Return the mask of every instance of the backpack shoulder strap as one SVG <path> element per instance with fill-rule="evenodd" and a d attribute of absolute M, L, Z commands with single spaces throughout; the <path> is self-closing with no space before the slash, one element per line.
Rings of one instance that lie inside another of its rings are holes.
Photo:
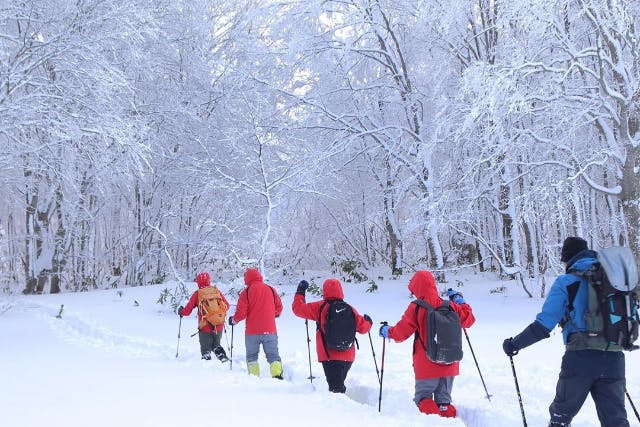
<path fill-rule="evenodd" d="M 427 314 L 434 310 L 434 309 L 430 304 L 425 301 L 421 299 L 416 299 L 410 302 L 416 304 L 415 311 L 416 321 L 418 318 L 418 314 L 420 307 L 424 308 L 427 312 Z M 426 349 L 426 343 L 421 337 L 418 329 L 414 334 L 414 340 L 418 340 L 422 345 L 423 349 Z"/>
<path fill-rule="evenodd" d="M 324 308 L 330 305 L 331 301 L 325 300 L 324 300 L 320 306 L 320 308 L 318 314 L 318 318 L 316 321 L 316 323 L 318 330 L 321 330 L 320 326 L 323 316 L 323 312 Z"/>
<path fill-rule="evenodd" d="M 573 280 L 570 284 L 566 286 L 567 291 L 568 295 L 568 309 L 567 307 L 568 312 L 573 311 L 574 307 L 573 303 L 574 303 L 579 287 L 581 283 L 582 276 L 571 271 L 571 275 L 577 278 L 577 280 Z"/>
<path fill-rule="evenodd" d="M 559 324 L 564 329 L 565 325 L 569 323 L 577 330 L 579 329 L 572 320 L 571 315 L 575 308 L 574 303 L 582 281 L 586 282 L 588 296 L 587 297 L 587 311 L 593 313 L 600 311 L 597 306 L 598 300 L 595 289 L 590 283 L 589 277 L 595 273 L 595 270 L 582 271 L 573 269 L 570 269 L 567 274 L 572 276 L 576 279 L 570 282 L 566 287 L 568 295 L 568 304 L 564 315 Z"/>
<path fill-rule="evenodd" d="M 205 293 L 203 292 L 203 288 L 201 288 L 197 290 L 198 299 L 197 306 L 198 304 L 198 309 L 201 315 L 202 313 L 203 315 L 202 309 L 203 311 L 203 303 L 205 299 Z"/>
<path fill-rule="evenodd" d="M 425 301 L 421 299 L 416 299 L 411 302 L 414 303 L 419 307 L 422 307 L 426 309 L 427 311 L 431 311 L 435 308 Z M 444 305 L 444 300 L 443 303 Z"/>
<path fill-rule="evenodd" d="M 318 316 L 318 320 L 316 322 L 316 327 L 320 334 L 323 347 L 328 358 L 330 357 L 326 342 L 326 340 L 323 328 L 321 326 L 323 315 L 323 311 L 326 306 L 327 308 L 327 314 L 330 310 L 332 302 L 334 301 L 324 300 L 320 307 Z"/>

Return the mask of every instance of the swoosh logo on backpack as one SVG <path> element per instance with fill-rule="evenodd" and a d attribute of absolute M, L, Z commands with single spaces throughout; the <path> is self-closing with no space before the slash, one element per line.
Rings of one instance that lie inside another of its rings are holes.
<path fill-rule="evenodd" d="M 341 309 L 336 309 L 336 313 L 338 313 L 347 309 L 345 308 Z"/>

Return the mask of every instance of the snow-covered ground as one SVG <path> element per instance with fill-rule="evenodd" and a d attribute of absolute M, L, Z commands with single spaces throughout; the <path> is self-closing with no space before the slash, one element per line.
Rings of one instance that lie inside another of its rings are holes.
<path fill-rule="evenodd" d="M 247 375 L 244 363 L 244 322 L 234 328 L 233 365 L 201 361 L 197 336 L 190 337 L 196 330 L 195 313 L 183 319 L 177 359 L 179 318 L 168 308 L 156 303 L 164 285 L 85 293 L 35 296 L 4 296 L 0 301 L 0 424 L 11 427 L 62 426 L 66 427 L 216 425 L 297 427 L 302 426 L 436 426 L 513 427 L 523 424 L 509 359 L 501 350 L 502 340 L 519 332 L 533 320 L 543 300 L 527 297 L 516 282 L 497 282 L 476 274 L 457 277 L 464 285 L 459 288 L 474 310 L 478 322 L 467 331 L 492 400 L 487 398 L 471 352 L 465 342 L 465 356 L 454 384 L 453 399 L 460 416 L 454 420 L 420 414 L 412 401 L 414 383 L 411 362 L 411 338 L 403 343 L 386 343 L 381 413 L 378 409 L 379 386 L 369 336 L 359 336 L 360 348 L 346 383 L 347 396 L 329 393 L 311 341 L 313 384 L 308 380 L 309 370 L 305 322 L 292 314 L 291 304 L 297 280 L 276 288 L 283 293 L 284 313 L 278 320 L 280 350 L 287 382 L 268 378 L 268 366 L 261 352 L 261 379 Z M 514 359 L 528 426 L 546 426 L 548 406 L 553 397 L 563 349 L 558 328 L 550 338 L 520 352 Z M 410 301 L 407 286 L 410 275 L 396 280 L 378 280 L 378 292 L 366 293 L 367 284 L 343 283 L 346 301 L 375 320 L 371 335 L 379 369 L 381 365 L 382 341 L 377 335 L 379 321 L 396 322 Z M 627 354 L 627 389 L 640 406 L 640 351 Z M 599 426 L 594 406 L 590 398 L 572 424 L 578 427 Z M 633 427 L 640 424 L 628 405 L 629 419 Z M 232 335 L 229 327 L 222 345 L 229 347 Z M 500 286 L 508 287 L 502 294 L 489 292 Z M 456 287 L 456 279 L 439 288 Z M 310 321 L 309 332 L 313 339 L 315 325 Z M 62 303 L 64 308 L 61 318 L 56 318 Z M 225 292 L 230 284 L 218 285 Z M 314 279 L 319 284 L 328 276 Z"/>

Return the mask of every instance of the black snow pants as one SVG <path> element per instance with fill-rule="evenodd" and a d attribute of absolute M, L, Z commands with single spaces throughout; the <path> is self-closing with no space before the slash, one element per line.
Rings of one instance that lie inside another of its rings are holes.
<path fill-rule="evenodd" d="M 587 395 L 590 393 L 594 401 L 599 419 L 602 427 L 629 427 L 625 406 L 625 355 L 620 351 L 577 350 L 575 351 L 566 351 L 563 357 L 554 400 L 549 408 L 551 425 L 568 425 L 585 402 Z"/>
<path fill-rule="evenodd" d="M 323 361 L 322 364 L 328 386 L 330 392 L 339 393 L 346 393 L 346 388 L 344 384 L 347 374 L 352 364 L 352 362 L 334 360 Z"/>

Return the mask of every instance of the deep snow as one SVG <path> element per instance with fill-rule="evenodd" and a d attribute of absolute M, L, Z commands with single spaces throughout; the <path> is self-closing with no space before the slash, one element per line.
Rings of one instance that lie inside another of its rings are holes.
<path fill-rule="evenodd" d="M 521 331 L 532 320 L 542 304 L 541 298 L 527 298 L 517 282 L 501 282 L 477 274 L 453 277 L 439 288 L 458 287 L 474 310 L 477 322 L 468 332 L 492 401 L 488 400 L 467 343 L 459 377 L 454 381 L 453 398 L 460 417 L 454 420 L 420 414 L 412 401 L 414 383 L 411 365 L 411 338 L 403 343 L 387 342 L 384 366 L 382 412 L 378 412 L 378 382 L 369 336 L 359 335 L 360 348 L 346 383 L 348 396 L 330 394 L 315 355 L 314 322 L 310 322 L 312 372 L 317 378 L 310 384 L 305 322 L 292 314 L 291 305 L 297 278 L 276 286 L 283 295 L 284 313 L 278 320 L 280 351 L 287 381 L 268 379 L 268 366 L 261 352 L 261 379 L 247 375 L 244 363 L 244 322 L 234 328 L 233 371 L 228 363 L 200 361 L 198 338 L 189 336 L 196 331 L 195 313 L 183 319 L 178 359 L 176 355 L 179 319 L 169 308 L 156 303 L 162 288 L 172 284 L 83 293 L 34 296 L 4 296 L 0 301 L 0 419 L 3 426 L 65 426 L 69 427 L 215 425 L 262 426 L 427 426 L 513 427 L 523 425 L 509 359 L 501 350 L 502 340 Z M 520 352 L 514 359 L 528 426 L 546 426 L 548 406 L 553 397 L 563 349 L 560 331 L 556 329 L 550 338 Z M 379 369 L 381 365 L 382 341 L 376 334 L 380 320 L 396 323 L 409 302 L 408 275 L 398 279 L 378 280 L 378 292 L 366 293 L 367 284 L 343 283 L 346 301 L 375 320 L 371 335 Z M 640 406 L 640 351 L 627 354 L 627 389 Z M 593 402 L 589 399 L 572 424 L 578 427 L 599 427 Z M 221 343 L 228 349 L 232 333 L 229 327 Z M 631 409 L 627 406 L 631 426 L 640 426 Z M 239 283 L 219 283 L 223 292 Z M 329 275 L 314 275 L 317 285 Z M 508 288 L 504 293 L 490 292 L 500 286 Z M 61 318 L 56 318 L 62 303 L 64 308 Z M 276 285 L 267 275 L 265 282 Z M 317 298 L 308 294 L 308 302 Z"/>

